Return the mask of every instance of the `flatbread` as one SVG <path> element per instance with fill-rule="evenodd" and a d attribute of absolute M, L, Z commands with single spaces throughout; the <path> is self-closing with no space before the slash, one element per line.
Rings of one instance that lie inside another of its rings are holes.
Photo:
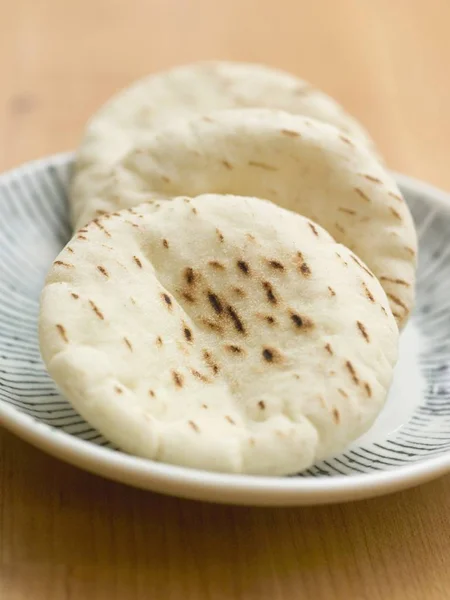
<path fill-rule="evenodd" d="M 167 196 L 185 195 L 194 196 L 204 193 L 225 193 L 265 198 L 314 220 L 327 230 L 336 240 L 350 248 L 380 280 L 389 298 L 392 310 L 400 326 L 404 326 L 413 305 L 417 246 L 415 229 L 409 210 L 395 182 L 371 153 L 332 126 L 303 117 L 266 109 L 215 111 L 201 117 L 197 116 L 161 130 L 116 164 L 108 183 L 98 194 L 90 197 L 79 217 L 81 225 L 99 214 L 138 204 L 154 193 Z"/>
<path fill-rule="evenodd" d="M 282 475 L 297 472 L 340 450 L 370 427 L 385 400 L 397 354 L 398 330 L 382 287 L 353 253 L 333 240 L 317 223 L 256 198 L 207 195 L 192 199 L 179 197 L 170 202 L 153 202 L 99 218 L 77 233 L 53 264 L 42 297 L 40 324 L 41 351 L 50 374 L 79 413 L 105 436 L 130 453 L 173 464 L 225 472 Z"/>
<path fill-rule="evenodd" d="M 113 97 L 89 121 L 76 157 L 76 165 L 71 190 L 74 223 L 78 223 L 85 203 L 101 189 L 115 162 L 121 160 L 128 152 L 144 143 L 154 131 L 177 120 L 208 111 L 222 109 L 258 107 L 277 108 L 292 113 L 306 115 L 336 125 L 349 135 L 358 139 L 374 151 L 374 145 L 364 128 L 342 109 L 340 105 L 328 96 L 297 77 L 279 70 L 256 64 L 225 62 L 200 62 L 157 73 L 136 82 Z"/>

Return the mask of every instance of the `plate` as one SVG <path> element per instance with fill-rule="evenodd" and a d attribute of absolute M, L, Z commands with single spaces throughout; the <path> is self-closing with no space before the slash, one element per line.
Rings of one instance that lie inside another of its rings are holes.
<path fill-rule="evenodd" d="M 131 456 L 113 446 L 79 416 L 59 392 L 46 372 L 40 357 L 37 333 L 39 298 L 46 274 L 52 262 L 70 236 L 67 190 L 73 155 L 64 154 L 33 162 L 0 176 L 0 423 L 32 444 L 61 459 L 100 475 L 142 488 L 185 497 L 217 502 L 256 505 L 295 505 L 320 504 L 371 497 L 416 485 L 450 471 L 450 243 L 450 197 L 438 190 L 402 175 L 396 176 L 414 216 L 420 241 L 417 302 L 415 311 L 401 338 L 400 358 L 386 406 L 371 429 L 339 455 L 317 464 L 307 471 L 291 477 L 267 477 L 220 474 L 173 466 Z"/>

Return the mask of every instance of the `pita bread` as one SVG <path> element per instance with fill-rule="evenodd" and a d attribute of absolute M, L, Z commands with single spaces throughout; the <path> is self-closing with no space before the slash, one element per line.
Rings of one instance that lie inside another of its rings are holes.
<path fill-rule="evenodd" d="M 163 129 L 117 164 L 107 186 L 96 196 L 91 197 L 80 217 L 80 223 L 86 222 L 102 212 L 108 212 L 138 204 L 154 193 L 168 197 L 184 194 L 194 196 L 204 193 L 224 193 L 253 196 L 269 200 L 312 219 L 326 229 L 336 240 L 350 248 L 378 277 L 388 295 L 392 310 L 400 326 L 405 324 L 413 304 L 417 242 L 413 222 L 407 206 L 394 180 L 367 150 L 331 126 L 302 117 L 265 109 L 217 111 L 203 117 L 196 117 Z"/>
<path fill-rule="evenodd" d="M 74 224 L 78 222 L 85 203 L 101 189 L 114 163 L 121 160 L 128 152 L 146 142 L 147 138 L 157 129 L 183 118 L 218 109 L 262 107 L 281 109 L 291 113 L 306 115 L 338 126 L 345 133 L 358 139 L 373 150 L 373 144 L 363 127 L 349 115 L 331 98 L 304 81 L 290 74 L 258 64 L 223 62 L 203 62 L 174 68 L 168 71 L 155 74 L 136 82 L 116 95 L 92 117 L 88 124 L 77 155 L 71 191 Z"/>
<path fill-rule="evenodd" d="M 76 235 L 53 264 L 42 296 L 40 334 L 42 354 L 52 377 L 80 414 L 111 440 L 130 453 L 169 463 L 217 471 L 277 475 L 295 473 L 342 449 L 370 426 L 385 401 L 397 353 L 398 330 L 382 287 L 350 250 L 336 243 L 318 224 L 259 199 L 205 195 L 194 199 L 178 198 L 170 202 L 154 202 L 97 219 Z"/>

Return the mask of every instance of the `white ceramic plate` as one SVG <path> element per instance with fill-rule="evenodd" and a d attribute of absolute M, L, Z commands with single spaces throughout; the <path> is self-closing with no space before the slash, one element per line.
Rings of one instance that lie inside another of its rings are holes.
<path fill-rule="evenodd" d="M 340 455 L 318 464 L 300 475 L 284 478 L 218 474 L 167 465 L 127 455 L 112 446 L 77 414 L 57 390 L 42 364 L 38 347 L 37 326 L 39 296 L 46 273 L 53 260 L 70 236 L 66 191 L 72 160 L 71 155 L 59 155 L 23 166 L 0 177 L 0 422 L 18 435 L 40 448 L 66 461 L 101 475 L 140 487 L 181 496 L 219 502 L 262 505 L 294 505 L 328 503 L 374 496 L 416 485 L 450 471 L 450 243 L 450 197 L 424 184 L 399 175 L 398 179 L 415 218 L 420 240 L 420 256 L 417 305 L 413 317 L 402 335 L 400 359 L 391 391 L 386 406 L 371 430 Z"/>

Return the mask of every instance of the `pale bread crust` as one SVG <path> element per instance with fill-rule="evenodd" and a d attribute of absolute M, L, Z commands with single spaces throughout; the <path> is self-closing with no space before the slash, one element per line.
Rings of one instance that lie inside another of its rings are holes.
<path fill-rule="evenodd" d="M 257 64 L 212 61 L 189 64 L 151 75 L 134 83 L 126 89 L 119 92 L 94 114 L 87 125 L 77 153 L 75 169 L 70 193 L 74 223 L 79 223 L 84 206 L 101 189 L 115 162 L 120 161 L 128 152 L 145 143 L 155 130 L 181 119 L 213 110 L 261 107 L 281 109 L 291 113 L 306 115 L 337 126 L 346 134 L 357 139 L 375 152 L 373 143 L 364 128 L 334 100 L 298 77 L 276 69 Z"/>
<path fill-rule="evenodd" d="M 355 252 L 379 279 L 389 298 L 391 308 L 401 328 L 406 323 L 414 301 L 417 244 L 415 228 L 408 208 L 393 178 L 367 149 L 329 125 L 303 117 L 266 109 L 216 111 L 178 123 L 159 131 L 116 164 L 109 178 L 97 195 L 92 195 L 79 218 L 82 224 L 102 213 L 136 205 L 155 193 L 169 197 L 184 194 L 193 196 L 204 193 L 226 193 L 264 198 L 314 220 L 327 230 L 335 239 Z"/>
<path fill-rule="evenodd" d="M 42 294 L 40 336 L 42 354 L 51 376 L 80 414 L 108 438 L 130 453 L 179 465 L 226 472 L 280 475 L 295 473 L 340 450 L 370 427 L 385 401 L 397 355 L 398 329 L 381 285 L 351 251 L 336 242 L 318 224 L 259 199 L 208 195 L 146 204 L 97 219 L 76 234 L 55 261 Z"/>

